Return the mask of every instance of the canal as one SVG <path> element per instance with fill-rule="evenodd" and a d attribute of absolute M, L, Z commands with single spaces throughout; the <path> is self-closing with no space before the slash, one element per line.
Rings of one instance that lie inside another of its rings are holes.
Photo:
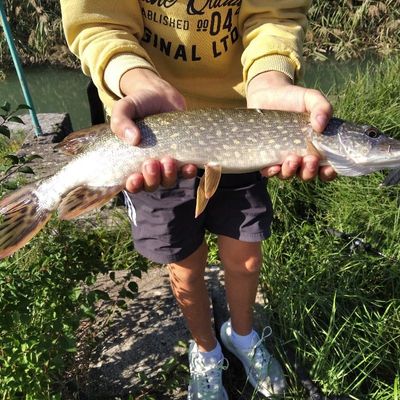
<path fill-rule="evenodd" d="M 74 130 L 90 126 L 90 117 L 86 89 L 89 79 L 79 70 L 64 69 L 48 66 L 44 67 L 29 67 L 25 71 L 37 113 L 53 113 L 66 112 L 70 114 Z M 304 80 L 306 86 L 318 88 L 329 94 L 333 88 L 340 91 L 340 86 L 353 74 L 358 70 L 366 67 L 367 61 L 352 60 L 347 62 L 327 61 L 320 63 L 314 62 L 308 63 Z M 0 81 L 0 103 L 9 102 L 14 106 L 24 102 L 22 94 L 17 77 L 14 71 L 7 71 L 5 79 Z"/>

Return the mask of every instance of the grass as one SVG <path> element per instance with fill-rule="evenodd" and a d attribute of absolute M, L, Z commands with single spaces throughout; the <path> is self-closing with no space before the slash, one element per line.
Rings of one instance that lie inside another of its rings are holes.
<path fill-rule="evenodd" d="M 12 258 L 0 261 L 0 399 L 58 399 L 64 384 L 62 378 L 65 370 L 70 364 L 76 351 L 76 332 L 81 320 L 89 320 L 94 317 L 94 302 L 99 299 L 108 299 L 108 294 L 99 290 L 91 291 L 87 288 L 95 281 L 99 273 L 112 274 L 113 269 L 130 269 L 131 274 L 126 279 L 116 302 L 120 307 L 124 307 L 125 299 L 135 295 L 135 287 L 129 284 L 131 275 L 140 276 L 142 270 L 147 269 L 147 263 L 134 252 L 126 219 L 120 219 L 119 224 L 108 230 L 97 221 L 93 229 L 86 230 L 78 225 L 55 220 L 51 221 L 42 234 Z"/>
<path fill-rule="evenodd" d="M 0 261 L 0 399 L 24 399 L 28 400 L 45 399 L 60 399 L 64 384 L 63 378 L 66 368 L 70 370 L 77 347 L 77 330 L 82 320 L 91 320 L 94 316 L 94 304 L 99 299 L 109 299 L 108 294 L 98 290 L 91 291 L 89 288 L 99 273 L 109 274 L 112 279 L 114 269 L 128 269 L 129 273 L 122 282 L 121 289 L 115 302 L 110 302 L 110 308 L 125 307 L 125 299 L 135 297 L 136 288 L 130 280 L 132 276 L 140 276 L 141 272 L 148 268 L 148 263 L 134 251 L 130 235 L 129 223 L 126 217 L 114 212 L 111 227 L 96 218 L 91 226 L 64 222 L 54 219 L 45 227 L 44 231 L 33 240 L 13 257 Z M 17 148 L 18 140 L 10 140 L 0 137 L 0 178 L 8 166 L 3 157 Z M 13 176 L 14 180 L 0 184 L 0 194 L 21 182 L 19 177 Z"/>
<path fill-rule="evenodd" d="M 310 28 L 307 35 L 306 48 L 306 54 L 318 59 L 325 59 L 327 54 L 334 54 L 336 59 L 348 59 L 364 55 L 369 51 L 374 51 L 384 55 L 399 49 L 400 8 L 398 0 L 375 1 L 371 0 L 337 0 L 331 1 L 315 0 L 309 12 Z"/>
<path fill-rule="evenodd" d="M 269 187 L 275 209 L 272 237 L 264 243 L 264 261 L 261 283 L 263 292 L 268 302 L 265 312 L 269 315 L 274 334 L 276 349 L 287 368 L 290 386 L 286 398 L 300 400 L 308 398 L 283 352 L 287 344 L 295 349 L 297 357 L 326 394 L 348 394 L 353 399 L 393 400 L 399 397 L 400 365 L 400 250 L 398 242 L 400 235 L 400 187 L 382 188 L 383 172 L 367 177 L 338 179 L 328 184 L 317 182 L 310 183 L 270 181 Z M 60 399 L 62 377 L 76 350 L 76 329 L 82 319 L 92 319 L 94 300 L 107 297 L 107 293 L 86 291 L 98 273 L 111 273 L 112 269 L 130 268 L 135 276 L 148 266 L 133 250 L 126 218 L 118 218 L 112 228 L 96 221 L 89 230 L 77 224 L 52 221 L 44 231 L 14 257 L 0 262 L 0 399 Z M 380 127 L 395 137 L 400 137 L 400 83 L 397 73 L 400 69 L 400 58 L 389 59 L 357 76 L 337 93 L 332 90 L 337 115 L 355 121 L 368 122 Z M 380 250 L 386 256 L 374 256 L 353 245 L 353 241 L 332 236 L 327 228 L 333 228 L 361 238 Z M 124 298 L 135 295 L 127 281 L 118 301 L 122 307 Z M 173 390 L 175 383 L 168 367 L 161 382 Z M 212 239 L 207 238 L 212 247 L 211 260 L 215 264 L 217 254 Z M 154 387 L 154 393 L 162 393 L 163 387 Z M 3 142 L 3 153 L 10 151 Z M 172 363 L 173 371 L 182 371 Z"/>
<path fill-rule="evenodd" d="M 295 181 L 289 183 L 270 180 L 269 189 L 274 201 L 275 211 L 272 237 L 265 242 L 262 286 L 269 305 L 266 310 L 270 316 L 278 346 L 284 360 L 284 346 L 288 344 L 295 349 L 297 357 L 326 394 L 332 395 L 347 394 L 352 399 L 393 399 L 397 397 L 400 371 L 400 187 L 380 187 L 384 173 L 376 173 L 371 176 L 356 178 L 340 178 L 328 184 L 319 182 L 305 184 Z M 334 97 L 336 114 L 347 119 L 376 125 L 396 137 L 400 138 L 400 102 L 398 96 L 400 85 L 396 71 L 400 70 L 400 58 L 395 58 L 368 69 L 364 76 L 360 74 Z M 381 252 L 384 256 L 370 254 L 361 247 L 355 247 L 353 240 L 336 237 L 329 233 L 329 227 L 362 239 Z M 290 393 L 287 398 L 300 399 L 308 398 L 299 384 L 292 367 L 288 365 L 292 377 Z"/>

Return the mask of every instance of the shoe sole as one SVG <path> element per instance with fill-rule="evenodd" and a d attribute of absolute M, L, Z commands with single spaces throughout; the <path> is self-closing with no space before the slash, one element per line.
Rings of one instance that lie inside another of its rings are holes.
<path fill-rule="evenodd" d="M 229 400 L 229 398 L 227 393 L 224 387 L 223 390 L 223 399 L 220 400 Z M 190 397 L 190 393 L 189 393 L 188 394 L 187 400 L 190 400 L 194 398 Z M 190 392 L 190 388 L 189 387 L 189 392 Z"/>

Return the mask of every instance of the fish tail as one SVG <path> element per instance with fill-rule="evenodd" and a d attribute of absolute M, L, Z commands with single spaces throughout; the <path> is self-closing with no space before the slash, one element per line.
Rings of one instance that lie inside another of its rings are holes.
<path fill-rule="evenodd" d="M 53 209 L 45 209 L 40 203 L 35 191 L 36 185 L 28 185 L 14 192 L 0 201 L 0 259 L 10 256 L 16 251 L 22 247 L 40 231 L 50 219 Z M 58 203 L 53 207 L 58 209 L 60 218 L 66 220 L 75 218 L 95 208 L 100 207 L 108 201 L 122 189 L 121 185 L 112 187 L 102 187 L 92 188 L 85 186 L 79 186 L 64 194 Z"/>
<path fill-rule="evenodd" d="M 35 193 L 33 185 L 28 185 L 14 192 L 0 201 L 0 259 L 9 256 L 22 247 L 44 227 L 51 215 L 51 211 L 40 206 L 39 200 Z"/>

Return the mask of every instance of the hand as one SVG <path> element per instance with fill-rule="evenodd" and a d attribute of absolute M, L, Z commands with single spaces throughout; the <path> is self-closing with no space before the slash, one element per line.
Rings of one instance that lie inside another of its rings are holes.
<path fill-rule="evenodd" d="M 247 97 L 247 107 L 254 108 L 280 110 L 309 113 L 312 127 L 316 132 L 322 133 L 332 115 L 332 106 L 320 91 L 309 89 L 298 86 L 292 84 L 290 79 L 285 74 L 274 71 L 268 71 L 254 77 L 248 84 Z M 282 179 L 287 179 L 293 176 L 297 173 L 300 179 L 307 181 L 315 178 L 318 174 L 321 179 L 325 181 L 333 180 L 337 174 L 331 166 L 323 166 L 319 167 L 319 158 L 314 155 L 307 155 L 303 158 L 291 153 L 285 160 L 281 166 L 278 165 L 265 168 L 261 171 L 263 175 L 270 177 L 276 175 Z"/>
<path fill-rule="evenodd" d="M 133 121 L 133 119 L 141 118 L 147 115 L 177 110 L 183 110 L 185 106 L 185 101 L 182 95 L 173 87 L 153 72 L 147 69 L 138 68 L 127 71 L 122 77 L 120 83 L 121 90 L 126 96 L 115 103 L 111 115 L 110 125 L 113 132 L 122 140 L 132 145 L 138 145 L 140 141 L 140 131 Z M 160 160 L 150 159 L 145 161 L 141 173 L 134 173 L 127 178 L 126 189 L 133 193 L 143 190 L 154 191 L 160 184 L 168 188 L 175 184 L 178 171 L 176 161 L 171 158 L 167 157 Z M 189 178 L 196 176 L 196 167 L 189 164 L 181 167 L 182 177 Z"/>

